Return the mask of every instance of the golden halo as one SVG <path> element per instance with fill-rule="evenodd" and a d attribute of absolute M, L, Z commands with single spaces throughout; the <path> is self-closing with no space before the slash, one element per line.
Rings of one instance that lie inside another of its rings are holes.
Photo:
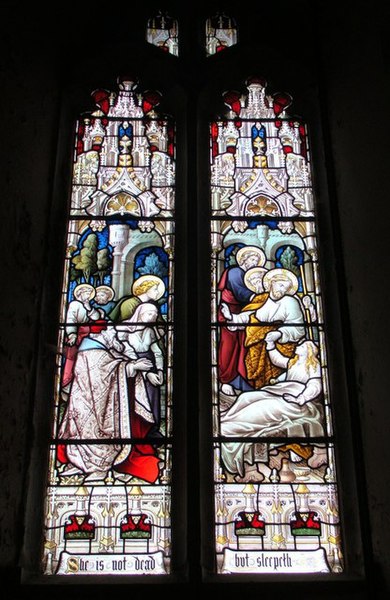
<path fill-rule="evenodd" d="M 90 300 L 94 298 L 95 294 L 95 289 L 92 285 L 85 283 L 81 283 L 83 284 L 78 284 L 74 289 L 74 293 L 73 291 L 74 297 L 78 300 L 80 300 L 80 293 L 85 290 L 89 290 L 90 292 Z"/>
<path fill-rule="evenodd" d="M 95 291 L 96 293 L 98 290 L 102 290 L 108 293 L 108 301 L 110 301 L 114 298 L 115 294 L 115 292 L 110 286 L 104 285 L 100 285 L 102 286 L 98 286 Z"/>
<path fill-rule="evenodd" d="M 266 256 L 264 252 L 260 248 L 256 246 L 245 246 L 239 249 L 236 255 L 236 260 L 238 265 L 241 266 L 241 263 L 244 258 L 246 254 L 250 253 L 251 254 L 255 254 L 259 257 L 259 261 L 257 266 L 261 267 L 265 264 L 266 260 Z"/>
<path fill-rule="evenodd" d="M 246 272 L 244 276 L 244 282 L 247 288 L 254 292 L 256 292 L 256 290 L 254 286 L 251 282 L 250 280 L 252 276 L 256 273 L 261 273 L 263 277 L 268 271 L 266 268 L 262 267 L 254 267 L 246 271 Z"/>
<path fill-rule="evenodd" d="M 297 292 L 299 284 L 296 276 L 290 271 L 286 269 L 282 268 L 274 268 L 267 272 L 263 279 L 263 285 L 265 290 L 269 291 L 271 284 L 273 280 L 278 279 L 289 280 L 291 284 L 291 289 L 285 294 L 292 296 Z"/>
<path fill-rule="evenodd" d="M 158 295 L 156 298 L 156 300 L 160 299 L 164 295 L 165 291 L 165 285 L 163 281 L 160 277 L 152 275 L 143 275 L 135 280 L 132 287 L 132 291 L 133 295 L 138 296 L 141 292 L 139 290 L 140 287 L 147 282 L 152 282 L 150 283 L 154 284 L 147 288 L 149 289 L 155 285 L 158 285 Z"/>

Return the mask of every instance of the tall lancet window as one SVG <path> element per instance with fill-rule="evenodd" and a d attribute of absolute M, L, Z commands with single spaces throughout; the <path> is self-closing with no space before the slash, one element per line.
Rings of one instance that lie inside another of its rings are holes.
<path fill-rule="evenodd" d="M 229 47 L 237 44 L 237 26 L 235 20 L 229 16 L 228 16 L 223 13 L 217 13 L 215 16 L 211 17 L 206 20 L 206 52 L 208 57 L 222 51 Z"/>
<path fill-rule="evenodd" d="M 226 115 L 212 123 L 210 135 L 211 152 L 212 344 L 212 402 L 214 439 L 215 559 L 217 573 L 340 573 L 343 569 L 332 419 L 332 398 L 329 391 L 327 349 L 321 283 L 317 249 L 316 204 L 312 186 L 311 158 L 307 129 L 304 122 L 286 112 L 293 99 L 286 93 L 267 94 L 267 83 L 261 77 L 247 80 L 247 93 L 226 92 L 223 99 L 228 108 Z"/>
<path fill-rule="evenodd" d="M 42 567 L 44 574 L 76 577 L 80 575 L 113 575 L 165 574 L 170 572 L 171 542 L 170 513 L 172 404 L 174 206 L 175 202 L 175 124 L 155 110 L 160 98 L 156 92 L 138 93 L 133 78 L 119 78 L 117 91 L 96 90 L 92 95 L 96 108 L 80 118 L 75 126 L 73 171 L 59 329 L 56 379 L 53 397 L 53 415 L 45 515 L 45 536 Z"/>
<path fill-rule="evenodd" d="M 167 14 L 160 11 L 158 14 L 148 20 L 146 32 L 146 39 L 149 43 L 158 47 L 163 51 L 178 56 L 179 54 L 178 25 L 178 21 Z"/>

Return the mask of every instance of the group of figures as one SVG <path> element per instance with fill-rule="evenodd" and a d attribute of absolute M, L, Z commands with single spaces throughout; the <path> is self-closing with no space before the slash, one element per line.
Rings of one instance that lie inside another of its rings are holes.
<path fill-rule="evenodd" d="M 261 481 L 270 474 L 268 444 L 254 442 L 258 439 L 270 437 L 284 439 L 284 446 L 298 460 L 306 459 L 309 468 L 316 469 L 327 463 L 327 450 L 321 440 L 324 436 L 321 371 L 318 346 L 309 334 L 308 322 L 313 323 L 316 319 L 316 312 L 310 296 L 298 296 L 299 280 L 293 272 L 284 268 L 265 269 L 266 257 L 263 251 L 255 246 L 244 246 L 237 251 L 237 265 L 225 269 L 219 282 L 220 300 L 218 310 L 220 329 L 218 370 L 221 398 L 220 434 L 224 438 L 238 439 L 221 443 L 221 455 L 224 466 L 237 482 Z M 283 443 L 272 443 L 270 452 L 277 455 L 277 446 L 282 447 Z M 285 443 L 290 438 L 303 438 L 303 443 Z M 316 443 L 308 444 L 306 438 L 315 438 Z"/>
<path fill-rule="evenodd" d="M 113 472 L 116 479 L 126 482 L 135 478 L 151 483 L 156 482 L 159 476 L 159 462 L 158 447 L 163 435 L 161 431 L 161 388 L 164 383 L 164 327 L 158 301 L 165 294 L 164 280 L 154 275 L 144 275 L 133 281 L 132 294 L 114 302 L 114 289 L 105 285 L 95 288 L 86 282 L 75 287 L 66 315 L 64 356 L 61 385 L 62 407 L 58 431 L 57 458 L 61 479 L 81 474 L 85 481 L 104 481 L 109 472 Z"/>

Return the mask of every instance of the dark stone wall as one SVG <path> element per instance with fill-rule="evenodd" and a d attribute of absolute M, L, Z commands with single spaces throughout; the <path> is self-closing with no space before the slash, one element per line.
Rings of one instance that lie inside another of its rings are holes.
<path fill-rule="evenodd" d="M 343 335 L 351 402 L 358 477 L 365 490 L 361 497 L 364 525 L 364 541 L 367 551 L 369 588 L 381 598 L 390 590 L 389 515 L 389 412 L 387 375 L 388 351 L 388 239 L 390 171 L 388 147 L 389 71 L 389 11 L 361 0 L 353 3 L 329 2 L 307 3 L 312 31 L 307 36 L 299 15 L 280 2 L 272 24 L 285 50 L 297 40 L 312 62 L 317 64 L 326 152 L 322 155 L 329 185 L 336 250 L 335 272 L 340 289 Z M 49 254 L 60 250 L 47 244 L 57 151 L 61 92 L 69 73 L 77 71 L 77 64 L 104 53 L 98 45 L 111 14 L 108 4 L 51 5 L 49 9 L 37 4 L 27 7 L 21 2 L 3 2 L 1 6 L 0 99 L 1 131 L 0 158 L 2 245 L 1 267 L 2 279 L 0 356 L 2 365 L 0 382 L 1 404 L 0 437 L 0 567 L 11 584 L 10 599 L 18 586 L 27 489 L 34 465 L 29 464 L 35 435 L 32 423 L 35 402 L 37 356 L 41 314 L 40 309 Z M 236 6 L 232 11 L 248 30 L 253 14 Z M 119 17 L 110 24 L 122 35 L 131 20 Z M 361 597 L 357 590 L 339 588 L 331 597 Z M 259 6 L 256 11 L 261 49 L 261 29 L 266 26 Z M 259 49 L 259 69 L 265 67 Z M 297 2 L 297 9 L 305 9 L 306 2 Z M 111 43 L 119 42 L 111 32 Z M 120 13 L 129 15 L 129 6 Z"/>
<path fill-rule="evenodd" d="M 324 23 L 322 42 L 322 52 L 329 112 L 329 138 L 334 165 L 333 182 L 340 229 L 340 248 L 342 255 L 352 345 L 346 348 L 349 364 L 355 378 L 355 386 L 351 399 L 360 409 L 361 436 L 357 468 L 366 483 L 369 530 L 371 537 L 375 575 L 379 582 L 382 573 L 389 585 L 390 564 L 386 541 L 389 530 L 389 471 L 386 466 L 389 460 L 388 430 L 389 416 L 387 370 L 388 355 L 387 340 L 389 329 L 387 314 L 388 296 L 388 223 L 389 213 L 388 192 L 390 181 L 390 171 L 387 166 L 389 123 L 385 115 L 390 102 L 388 41 L 389 11 L 374 11 L 366 1 L 353 6 L 343 6 L 333 14 L 328 14 Z"/>

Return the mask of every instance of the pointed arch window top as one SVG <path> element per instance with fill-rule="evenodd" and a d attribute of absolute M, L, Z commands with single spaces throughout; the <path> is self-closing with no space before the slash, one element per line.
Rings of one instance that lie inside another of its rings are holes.
<path fill-rule="evenodd" d="M 247 94 L 236 91 L 225 92 L 223 98 L 228 109 L 226 115 L 212 123 L 210 129 L 210 197 L 212 216 L 210 223 L 211 269 L 212 277 L 211 302 L 212 411 L 214 444 L 215 554 L 216 573 L 222 574 L 341 573 L 344 569 L 342 534 L 338 500 L 338 475 L 336 471 L 335 448 L 342 441 L 334 437 L 332 411 L 335 400 L 331 394 L 328 369 L 327 326 L 324 317 L 316 224 L 316 203 L 311 181 L 311 164 L 306 126 L 302 119 L 286 114 L 293 98 L 287 93 L 268 94 L 265 78 L 253 77 L 247 80 Z"/>
<path fill-rule="evenodd" d="M 175 56 L 179 56 L 178 27 L 178 21 L 170 16 L 165 12 L 159 11 L 158 14 L 150 18 L 147 23 L 146 38 L 147 42 L 158 47 L 163 51 L 171 54 Z"/>
<path fill-rule="evenodd" d="M 173 280 L 175 241 L 175 133 L 173 121 L 155 111 L 161 97 L 158 92 L 138 92 L 135 76 L 118 77 L 118 90 L 97 89 L 91 94 L 96 107 L 79 119 L 75 128 L 75 144 L 58 339 L 56 374 L 52 399 L 53 412 L 46 491 L 42 572 L 46 575 L 166 575 L 171 573 L 171 485 L 173 402 L 174 284 Z"/>
<path fill-rule="evenodd" d="M 208 57 L 222 51 L 228 47 L 234 46 L 237 42 L 237 25 L 235 19 L 234 19 L 222 12 L 220 12 L 206 20 L 206 52 Z"/>

